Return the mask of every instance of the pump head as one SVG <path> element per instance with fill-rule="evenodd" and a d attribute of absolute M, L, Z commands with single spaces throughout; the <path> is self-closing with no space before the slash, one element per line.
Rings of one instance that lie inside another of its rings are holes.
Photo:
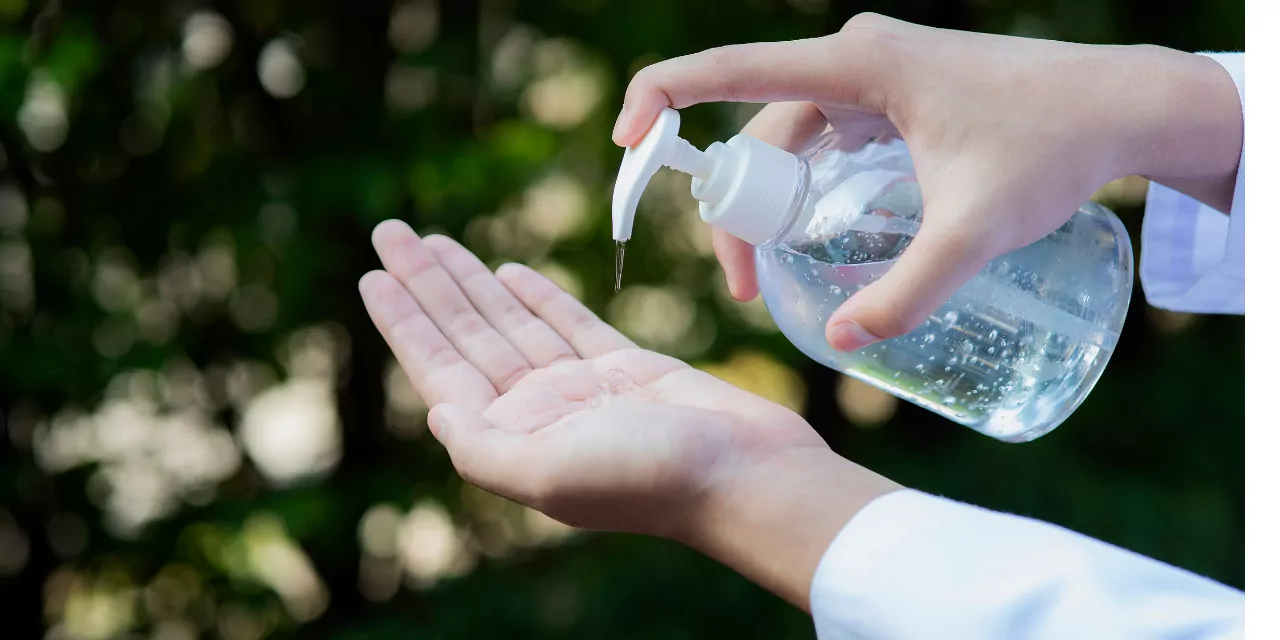
<path fill-rule="evenodd" d="M 625 150 L 614 191 L 612 205 L 613 232 L 615 241 L 623 242 L 630 239 L 637 205 L 644 190 L 659 168 L 664 165 L 698 177 L 708 177 L 714 168 L 714 162 L 703 153 L 678 136 L 680 116 L 674 109 L 664 108 L 650 130 L 638 144 Z"/>
<path fill-rule="evenodd" d="M 768 241 L 785 219 L 797 195 L 803 191 L 807 179 L 802 162 L 794 155 L 741 133 L 725 143 L 714 143 L 704 153 L 678 136 L 680 120 L 677 110 L 666 108 L 659 115 L 653 126 L 639 143 L 626 149 L 614 189 L 612 205 L 613 232 L 615 241 L 624 242 L 631 237 L 637 205 L 645 188 L 662 165 L 693 176 L 690 192 L 700 203 L 699 210 L 703 220 L 756 246 Z"/>

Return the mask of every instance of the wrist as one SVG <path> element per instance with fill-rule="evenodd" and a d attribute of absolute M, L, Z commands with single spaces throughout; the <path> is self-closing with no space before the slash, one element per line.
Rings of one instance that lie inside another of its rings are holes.
<path fill-rule="evenodd" d="M 845 459 L 824 446 L 786 450 L 756 463 L 744 464 L 715 483 L 674 538 L 728 566 L 799 607 L 807 611 L 810 583 L 822 556 L 836 535 L 858 511 L 875 499 L 901 487 L 895 483 Z"/>
<path fill-rule="evenodd" d="M 1243 116 L 1238 91 L 1229 73 L 1217 62 L 1205 56 L 1153 46 L 1113 47 L 1116 73 L 1107 74 L 1110 85 L 1104 88 L 1112 97 L 1101 102 L 1103 108 L 1095 112 L 1099 127 L 1111 141 L 1118 177 L 1133 175 L 1208 183 L 1234 179 L 1243 142 Z"/>

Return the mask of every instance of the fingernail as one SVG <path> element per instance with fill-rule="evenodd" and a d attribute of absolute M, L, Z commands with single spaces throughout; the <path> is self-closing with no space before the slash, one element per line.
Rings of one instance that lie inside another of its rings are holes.
<path fill-rule="evenodd" d="M 615 122 L 612 135 L 615 142 L 616 142 L 621 134 L 625 131 L 627 122 L 627 107 L 624 105 L 619 114 Z"/>
<path fill-rule="evenodd" d="M 831 327 L 828 331 L 828 339 L 832 346 L 841 351 L 854 351 L 881 340 L 854 322 L 842 322 Z"/>

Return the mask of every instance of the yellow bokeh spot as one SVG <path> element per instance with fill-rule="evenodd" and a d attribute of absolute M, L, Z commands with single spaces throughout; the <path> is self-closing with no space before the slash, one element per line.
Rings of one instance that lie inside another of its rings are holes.
<path fill-rule="evenodd" d="M 837 402 L 842 412 L 854 425 L 864 428 L 877 428 L 889 420 L 896 411 L 898 399 L 890 394 L 858 380 L 847 376 L 841 378 L 837 385 Z"/>
<path fill-rule="evenodd" d="M 804 379 L 790 367 L 763 353 L 748 350 L 735 353 L 722 363 L 701 364 L 698 368 L 738 387 L 789 408 L 798 413 L 803 413 L 807 391 Z"/>

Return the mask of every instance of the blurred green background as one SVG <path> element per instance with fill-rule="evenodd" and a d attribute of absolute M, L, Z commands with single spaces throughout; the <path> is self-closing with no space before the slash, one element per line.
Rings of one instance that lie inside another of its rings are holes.
<path fill-rule="evenodd" d="M 0 418 L 0 621 L 19 638 L 266 638 L 813 637 L 807 617 L 729 571 L 673 543 L 631 536 L 578 533 L 461 483 L 424 427 L 426 413 L 365 315 L 355 282 L 377 263 L 367 239 L 375 223 L 392 216 L 460 238 L 487 261 L 524 261 L 548 274 L 644 345 L 693 361 L 732 381 L 800 409 L 840 452 L 907 485 L 1060 524 L 1242 588 L 1243 584 L 1243 322 L 1240 318 L 1194 317 L 1155 311 L 1137 293 L 1117 352 L 1096 391 L 1070 421 L 1043 440 L 1017 446 L 998 443 L 809 363 L 774 330 L 761 305 L 730 302 L 682 178 L 667 171 L 647 194 L 629 250 L 625 290 L 614 296 L 607 201 L 621 151 L 608 138 L 627 78 L 645 64 L 718 45 L 829 34 L 858 11 L 871 10 L 934 26 L 1101 43 L 1153 43 L 1191 50 L 1243 48 L 1242 0 L 945 0 L 529 1 L 503 0 L 95 2 L 0 0 Z M 755 110 L 743 105 L 703 105 L 686 110 L 683 134 L 700 147 L 733 134 Z M 1121 213 L 1137 241 L 1145 185 L 1128 179 L 1108 186 L 1096 196 Z"/>

